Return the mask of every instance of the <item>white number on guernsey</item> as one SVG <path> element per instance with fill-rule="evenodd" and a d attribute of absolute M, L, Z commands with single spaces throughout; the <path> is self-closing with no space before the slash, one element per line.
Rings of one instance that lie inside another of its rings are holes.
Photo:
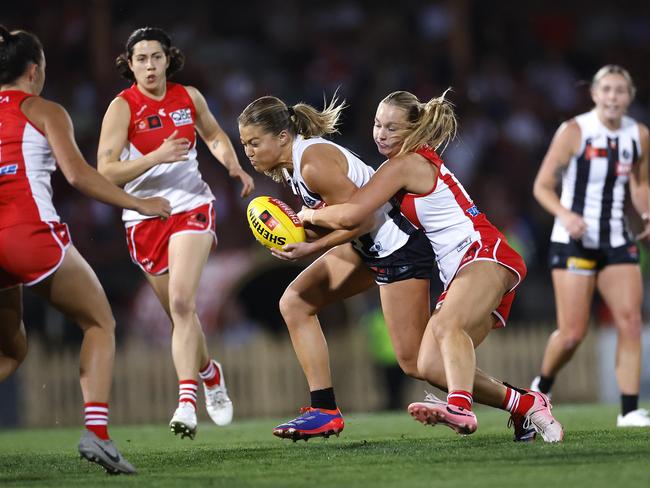
<path fill-rule="evenodd" d="M 0 96 L 0 103 L 7 103 L 11 100 L 9 100 L 9 95 L 4 95 L 6 96 Z"/>

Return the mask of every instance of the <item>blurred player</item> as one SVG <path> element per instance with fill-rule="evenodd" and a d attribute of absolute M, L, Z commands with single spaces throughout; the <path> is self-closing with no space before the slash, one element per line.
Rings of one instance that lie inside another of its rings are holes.
<path fill-rule="evenodd" d="M 472 406 L 477 385 L 477 401 L 510 411 L 515 422 L 515 440 L 528 440 L 533 429 L 548 442 L 557 442 L 563 439 L 562 426 L 552 417 L 548 400 L 543 394 L 518 391 L 494 380 L 486 385 L 475 384 L 476 350 L 492 328 L 505 327 L 516 289 L 525 276 L 526 268 L 522 258 L 508 245 L 505 238 L 478 209 L 460 183 L 445 166 L 435 149 L 445 145 L 456 133 L 456 120 L 452 106 L 441 97 L 422 103 L 410 92 L 398 91 L 390 94 L 379 104 L 375 118 L 373 137 L 381 154 L 389 158 L 364 187 L 359 189 L 346 204 L 330 206 L 315 210 L 303 210 L 300 215 L 308 223 L 336 229 L 355 227 L 388 201 L 396 201 L 409 221 L 424 230 L 431 243 L 445 288 L 427 325 L 418 354 L 417 366 L 419 374 L 430 383 L 440 385 L 449 392 L 446 403 L 428 394 L 424 401 L 411 404 L 408 410 L 420 422 L 433 425 L 441 423 L 464 435 L 473 433 L 478 425 Z M 284 246 L 290 252 L 299 248 L 302 244 Z"/>
<path fill-rule="evenodd" d="M 166 197 L 172 205 L 172 216 L 168 219 L 155 219 L 129 209 L 123 213 L 129 249 L 132 259 L 142 270 L 172 322 L 172 356 L 179 382 L 179 403 L 170 423 L 171 430 L 176 434 L 193 438 L 196 432 L 196 404 L 198 377 L 203 380 L 207 411 L 216 425 L 225 425 L 231 422 L 233 412 L 221 366 L 209 357 L 203 332 L 196 311 L 196 295 L 200 277 L 212 246 L 216 243 L 214 197 L 198 170 L 196 139 L 197 131 L 212 153 L 228 170 L 230 177 L 238 179 L 242 184 L 241 197 L 249 195 L 254 187 L 252 178 L 241 168 L 230 140 L 210 111 L 202 94 L 194 88 L 166 81 L 183 67 L 184 57 L 162 29 L 145 27 L 135 30 L 127 40 L 125 53 L 119 56 L 116 63 L 120 74 L 135 84 L 119 93 L 110 105 L 103 120 L 98 151 L 98 168 L 103 175 L 135 196 L 154 195 Z"/>
<path fill-rule="evenodd" d="M 18 368 L 27 354 L 27 341 L 22 316 L 22 286 L 27 285 L 56 308 L 73 319 L 83 331 L 80 359 L 80 379 L 84 405 L 86 430 L 78 446 L 82 456 L 101 465 L 110 473 L 135 473 L 133 466 L 122 457 L 108 435 L 108 403 L 112 379 L 114 356 L 114 320 L 108 301 L 94 272 L 72 244 L 67 225 L 62 223 L 52 203 L 51 175 L 58 165 L 69 183 L 84 194 L 103 202 L 152 216 L 169 217 L 170 203 L 159 197 L 142 199 L 129 195 L 107 181 L 85 162 L 74 140 L 72 123 L 67 112 L 59 105 L 39 97 L 45 83 L 45 58 L 41 43 L 33 34 L 23 31 L 10 32 L 0 25 L 0 381 L 4 380 Z"/>
<path fill-rule="evenodd" d="M 557 373 L 569 361 L 587 333 L 592 298 L 596 288 L 611 312 L 618 332 L 615 372 L 621 395 L 621 413 L 616 420 L 619 427 L 650 426 L 650 418 L 646 410 L 638 408 L 641 362 L 641 327 L 642 279 L 639 263 L 639 252 L 624 216 L 624 204 L 629 183 L 632 203 L 646 226 L 637 239 L 650 238 L 650 203 L 648 181 L 648 166 L 650 143 L 648 127 L 625 115 L 636 92 L 630 74 L 618 65 L 607 65 L 600 69 L 592 80 L 591 93 L 595 108 L 562 124 L 553 139 L 535 180 L 534 194 L 539 203 L 555 217 L 550 246 L 549 259 L 556 300 L 557 330 L 549 337 L 539 376 L 534 379 L 531 388 L 549 394 Z M 556 191 L 559 172 L 563 174 L 561 198 Z"/>
<path fill-rule="evenodd" d="M 311 406 L 295 419 L 275 428 L 274 435 L 299 439 L 341 432 L 343 420 L 336 405 L 331 378 L 327 346 L 316 314 L 326 305 L 372 287 L 373 280 L 379 284 L 382 309 L 399 364 L 405 373 L 416 378 L 425 379 L 418 368 L 417 357 L 430 313 L 429 284 L 434 257 L 431 246 L 423 233 L 415 228 L 387 198 L 348 230 L 340 230 L 299 246 L 300 253 L 272 251 L 278 257 L 296 259 L 334 247 L 315 261 L 288 287 L 280 301 L 280 309 L 287 324 L 296 353 L 307 378 L 311 394 Z M 289 107 L 276 97 L 263 97 L 250 104 L 239 117 L 240 136 L 246 153 L 255 169 L 278 181 L 286 180 L 307 207 L 318 208 L 348 201 L 361 187 L 370 181 L 374 171 L 346 149 L 320 137 L 334 132 L 342 106 L 333 102 L 321 112 L 308 105 L 300 104 Z M 475 372 L 484 403 L 500 406 L 506 393 L 518 394 L 479 371 Z M 444 387 L 439 374 L 431 384 Z M 337 245 L 354 238 L 353 244 Z"/>

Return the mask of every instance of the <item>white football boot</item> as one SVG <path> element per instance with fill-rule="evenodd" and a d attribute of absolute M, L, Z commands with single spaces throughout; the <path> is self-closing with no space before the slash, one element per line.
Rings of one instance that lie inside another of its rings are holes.
<path fill-rule="evenodd" d="M 649 412 L 644 409 L 637 409 L 627 413 L 626 415 L 618 415 L 617 420 L 617 427 L 650 427 L 650 419 Z"/>
<path fill-rule="evenodd" d="M 219 372 L 220 380 L 220 384 L 210 387 L 203 383 L 206 405 L 206 409 L 210 417 L 216 425 L 223 426 L 230 424 L 233 417 L 233 405 L 231 400 L 228 395 L 223 372 L 221 365 L 217 361 L 211 360 Z"/>
<path fill-rule="evenodd" d="M 529 389 L 530 391 L 535 392 L 542 393 L 539 388 L 539 384 L 541 379 L 540 376 L 536 376 L 532 381 L 530 386 Z M 546 396 L 549 400 L 553 398 L 551 392 L 547 392 L 549 393 L 545 393 Z"/>
<path fill-rule="evenodd" d="M 189 437 L 191 439 L 195 438 L 197 427 L 197 415 L 194 406 L 188 402 L 181 402 L 174 413 L 169 425 L 172 432 L 176 435 L 181 434 L 181 438 Z"/>

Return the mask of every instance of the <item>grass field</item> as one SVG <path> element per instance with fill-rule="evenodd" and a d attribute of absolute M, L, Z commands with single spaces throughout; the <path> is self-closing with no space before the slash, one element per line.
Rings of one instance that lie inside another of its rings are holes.
<path fill-rule="evenodd" d="M 88 486 L 117 485 L 125 486 L 296 487 L 354 486 L 375 487 L 507 487 L 566 486 L 575 487 L 648 486 L 650 479 L 650 429 L 614 429 L 616 406 L 557 406 L 553 412 L 565 426 L 565 442 L 554 446 L 540 441 L 526 444 L 512 442 L 511 431 L 506 429 L 506 414 L 490 409 L 478 409 L 479 431 L 463 439 L 445 427 L 424 427 L 402 413 L 346 414 L 346 428 L 340 438 L 314 439 L 306 443 L 276 439 L 269 432 L 283 418 L 237 422 L 224 428 L 202 423 L 195 441 L 177 439 L 162 425 L 150 426 L 112 427 L 111 432 L 124 454 L 139 470 L 138 476 L 109 477 L 99 467 L 77 457 L 76 448 L 81 429 L 53 429 L 0 431 L 0 486 Z"/>

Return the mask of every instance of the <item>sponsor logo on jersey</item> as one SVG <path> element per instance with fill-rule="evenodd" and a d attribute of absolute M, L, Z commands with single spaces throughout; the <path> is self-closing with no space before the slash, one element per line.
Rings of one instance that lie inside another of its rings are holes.
<path fill-rule="evenodd" d="M 18 165 L 16 164 L 8 164 L 10 165 L 1 166 L 0 169 L 0 176 L 9 175 L 13 175 L 17 173 Z"/>
<path fill-rule="evenodd" d="M 476 217 L 481 213 L 474 204 L 473 206 L 467 209 L 466 212 L 472 217 Z"/>
<path fill-rule="evenodd" d="M 632 167 L 632 162 L 624 161 L 618 161 L 616 164 L 616 175 L 619 176 L 626 176 L 630 174 Z"/>
<path fill-rule="evenodd" d="M 147 120 L 148 129 L 156 129 L 162 127 L 162 122 L 159 116 L 157 115 L 151 115 L 153 116 L 148 116 L 146 120 Z"/>
<path fill-rule="evenodd" d="M 169 116 L 176 127 L 180 126 L 189 125 L 193 123 L 191 112 L 190 108 L 183 108 L 174 111 L 169 114 Z"/>

